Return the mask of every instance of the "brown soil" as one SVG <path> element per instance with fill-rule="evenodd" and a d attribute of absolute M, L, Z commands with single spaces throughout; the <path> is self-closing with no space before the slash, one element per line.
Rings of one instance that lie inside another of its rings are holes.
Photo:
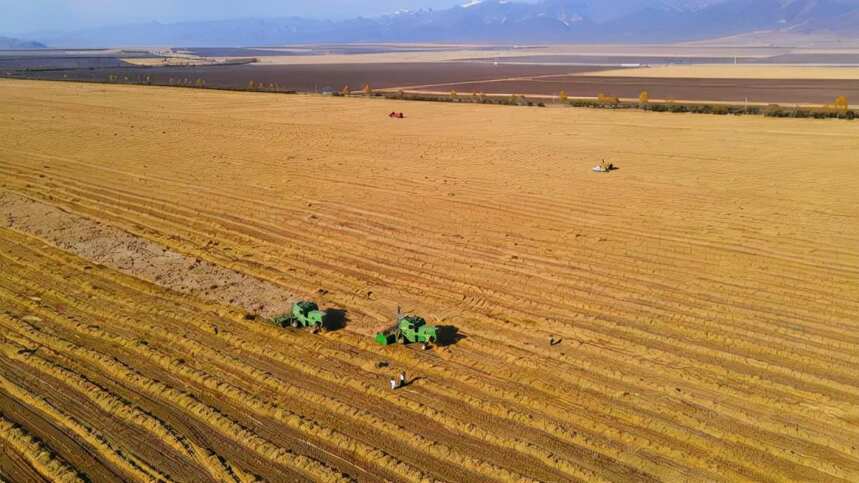
<path fill-rule="evenodd" d="M 295 296 L 274 285 L 196 258 L 188 257 L 148 240 L 130 234 L 116 228 L 75 215 L 67 211 L 7 192 L 0 191 L 0 226 L 28 233 L 48 241 L 60 248 L 96 263 L 101 264 L 172 290 L 197 296 L 216 303 L 239 306 L 250 313 L 269 317 L 288 311 Z"/>
<path fill-rule="evenodd" d="M 557 95 L 562 90 L 572 97 L 587 97 L 594 98 L 600 93 L 625 98 L 638 98 L 640 92 L 646 90 L 653 99 L 680 99 L 694 101 L 743 102 L 747 99 L 751 102 L 780 103 L 786 105 L 797 103 L 809 103 L 821 105 L 832 102 L 838 96 L 844 95 L 850 99 L 859 98 L 859 83 L 852 80 L 731 79 L 620 77 L 583 76 L 570 76 L 544 77 L 538 79 L 508 80 L 460 84 L 448 82 L 441 86 L 421 86 L 416 88 L 423 90 L 436 89 L 440 91 L 477 92 L 511 94 Z"/>
<path fill-rule="evenodd" d="M 38 79 L 61 79 L 105 82 L 113 76 L 135 82 L 149 77 L 151 84 L 170 85 L 172 80 L 176 83 L 188 79 L 192 84 L 198 79 L 204 79 L 207 87 L 246 89 L 251 81 L 268 85 L 277 84 L 281 90 L 292 90 L 312 92 L 328 88 L 338 91 L 347 85 L 357 90 L 367 83 L 375 88 L 391 88 L 399 86 L 426 83 L 456 82 L 539 75 L 580 73 L 603 69 L 599 67 L 512 65 L 496 66 L 482 63 L 382 63 L 378 64 L 260 65 L 128 68 L 72 71 L 40 72 L 22 72 L 15 75 Z"/>

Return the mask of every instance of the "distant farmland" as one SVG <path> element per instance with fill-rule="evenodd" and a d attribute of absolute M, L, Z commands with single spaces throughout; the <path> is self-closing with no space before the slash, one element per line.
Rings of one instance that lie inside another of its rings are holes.
<path fill-rule="evenodd" d="M 367 84 L 375 88 L 392 88 L 408 85 L 526 77 L 538 75 L 556 75 L 588 72 L 608 68 L 590 67 L 516 65 L 494 65 L 482 63 L 449 63 L 346 64 L 314 65 L 272 65 L 268 64 L 229 66 L 128 68 L 72 71 L 31 72 L 20 75 L 30 78 L 56 80 L 106 81 L 113 75 L 134 82 L 150 77 L 152 84 L 169 85 L 172 78 L 176 82 L 187 79 L 192 83 L 198 79 L 203 79 L 208 87 L 236 89 L 246 89 L 251 81 L 257 84 L 276 84 L 283 90 L 314 92 L 327 87 L 338 91 L 347 85 L 356 90 Z"/>
<path fill-rule="evenodd" d="M 555 109 L 402 101 L 381 98 L 271 95 L 256 93 L 0 79 L 0 469 L 2 481 L 157 481 L 502 482 L 859 481 L 859 181 L 857 124 L 822 120 L 664 114 L 633 110 Z M 391 323 L 398 307 L 459 331 L 452 343 L 423 350 L 419 345 L 379 346 L 371 337 L 373 327 Z M 275 327 L 266 316 L 300 297 L 340 313 L 346 327 L 319 333 Z M 591 172 L 603 158 L 621 168 L 611 173 Z M 403 370 L 409 385 L 392 391 L 388 382 Z"/>
<path fill-rule="evenodd" d="M 647 90 L 652 98 L 700 101 L 786 103 L 830 104 L 837 95 L 859 100 L 859 82 L 851 80 L 823 79 L 790 80 L 786 79 L 727 79 L 587 76 L 587 73 L 609 70 L 614 68 L 594 66 L 503 64 L 466 62 L 423 63 L 283 65 L 275 64 L 177 67 L 132 67 L 14 72 L 10 76 L 48 80 L 77 80 L 93 82 L 147 83 L 157 85 L 194 85 L 201 80 L 210 88 L 247 89 L 251 82 L 270 90 L 313 92 L 341 89 L 347 85 L 356 90 L 367 84 L 376 89 L 393 89 L 402 88 L 442 92 L 539 95 L 556 96 L 562 90 L 572 97 L 596 97 L 599 93 L 628 98 L 637 98 L 641 91 Z M 98 63 L 110 60 L 93 60 Z"/>
<path fill-rule="evenodd" d="M 531 79 L 460 84 L 447 84 L 442 87 L 444 91 L 472 92 L 472 91 L 501 94 L 517 93 L 521 94 L 556 95 L 563 90 L 570 96 L 583 97 L 595 97 L 602 93 L 613 96 L 637 99 L 641 91 L 648 91 L 651 98 L 699 101 L 715 101 L 741 103 L 745 101 L 776 103 L 809 103 L 818 104 L 831 103 L 837 96 L 845 95 L 852 99 L 859 99 L 859 81 L 822 79 L 812 80 L 750 79 L 722 79 L 607 77 L 575 75 L 577 76 L 554 76 Z"/>
<path fill-rule="evenodd" d="M 840 96 L 859 101 L 859 52 L 777 48 L 722 48 L 675 46 L 528 46 L 512 48 L 501 46 L 409 45 L 329 45 L 281 47 L 130 50 L 117 49 L 85 50 L 0 51 L 0 76 L 34 79 L 188 86 L 228 89 L 313 92 L 338 91 L 348 86 L 355 91 L 367 84 L 374 89 L 412 90 L 466 94 L 476 93 L 557 96 L 562 90 L 570 97 L 596 98 L 599 94 L 636 99 L 643 90 L 653 99 L 703 102 L 803 104 L 823 105 Z M 260 63 L 241 65 L 228 63 L 237 60 Z"/>

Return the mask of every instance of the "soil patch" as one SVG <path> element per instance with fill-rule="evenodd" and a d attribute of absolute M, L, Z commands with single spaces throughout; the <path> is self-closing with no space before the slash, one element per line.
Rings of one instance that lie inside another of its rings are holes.
<path fill-rule="evenodd" d="M 339 91 L 347 85 L 356 90 L 367 84 L 376 89 L 416 85 L 463 82 L 539 76 L 544 75 L 570 75 L 609 69 L 592 66 L 495 65 L 487 63 L 464 63 L 458 62 L 424 63 L 415 63 L 274 65 L 270 64 L 150 67 L 127 67 L 92 70 L 86 69 L 17 73 L 18 76 L 44 80 L 76 80 L 92 82 L 108 82 L 111 78 L 157 85 L 179 85 L 187 79 L 192 85 L 198 78 L 211 88 L 247 89 L 251 82 L 256 86 L 263 86 L 268 89 L 276 85 L 278 90 L 292 90 L 310 92 L 329 90 Z"/>
<path fill-rule="evenodd" d="M 173 251 L 154 242 L 137 237 L 118 229 L 67 212 L 61 209 L 8 192 L 0 192 L 0 227 L 10 228 L 42 238 L 58 247 L 96 263 L 101 264 L 172 290 L 200 297 L 213 302 L 238 306 L 251 313 L 269 317 L 289 310 L 294 295 L 275 285 L 223 267 Z"/>

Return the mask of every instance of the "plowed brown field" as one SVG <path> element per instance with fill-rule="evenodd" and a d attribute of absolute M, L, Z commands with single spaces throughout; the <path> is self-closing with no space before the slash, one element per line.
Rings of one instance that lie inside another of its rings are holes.
<path fill-rule="evenodd" d="M 850 122 L 446 104 L 0 80 L 0 403 L 0 477 L 13 481 L 286 481 L 505 481 L 530 479 L 544 481 L 859 481 L 859 157 L 859 130 Z M 279 329 L 244 315 L 260 308 L 247 287 L 313 298 L 323 306 L 346 310 L 346 329 L 319 334 Z M 397 305 L 460 331 L 456 343 L 424 352 L 412 346 L 377 347 L 365 333 L 392 318 Z M 167 277 L 153 269 L 155 246 L 174 262 Z M 220 272 L 230 285 L 248 283 L 245 292 L 199 282 Z M 589 172 L 604 157 L 621 167 L 609 176 Z M 412 383 L 392 392 L 386 381 L 404 369 Z M 175 274 L 187 258 L 190 284 Z M 406 112 L 403 121 L 386 117 L 391 110 Z"/>

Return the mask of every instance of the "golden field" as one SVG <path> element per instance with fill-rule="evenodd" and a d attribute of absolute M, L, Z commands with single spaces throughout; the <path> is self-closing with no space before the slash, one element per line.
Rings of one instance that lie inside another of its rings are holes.
<path fill-rule="evenodd" d="M 590 72 L 580 75 L 612 77 L 665 78 L 722 79 L 765 79 L 808 80 L 826 79 L 837 80 L 850 80 L 859 79 L 859 68 L 852 67 L 787 65 L 769 64 L 765 65 L 729 64 L 714 65 L 710 64 L 694 64 L 692 65 L 672 65 L 648 67 L 619 69 Z"/>
<path fill-rule="evenodd" d="M 0 438 L 0 476 L 13 481 L 512 481 L 859 481 L 859 251 L 859 140 L 856 123 L 834 120 L 776 119 L 557 108 L 546 109 L 124 86 L 2 80 L 0 84 Z M 245 313 L 266 310 L 246 301 L 258 288 L 312 299 L 346 313 L 346 328 L 319 334 L 275 328 Z M 367 333 L 392 318 L 397 306 L 459 329 L 460 339 L 445 348 L 377 347 Z M 197 283 L 200 265 L 230 273 L 231 292 Z M 413 383 L 391 392 L 387 378 L 404 370 Z M 604 157 L 621 168 L 605 176 L 589 170 Z M 392 110 L 405 112 L 406 120 L 387 118 Z"/>

